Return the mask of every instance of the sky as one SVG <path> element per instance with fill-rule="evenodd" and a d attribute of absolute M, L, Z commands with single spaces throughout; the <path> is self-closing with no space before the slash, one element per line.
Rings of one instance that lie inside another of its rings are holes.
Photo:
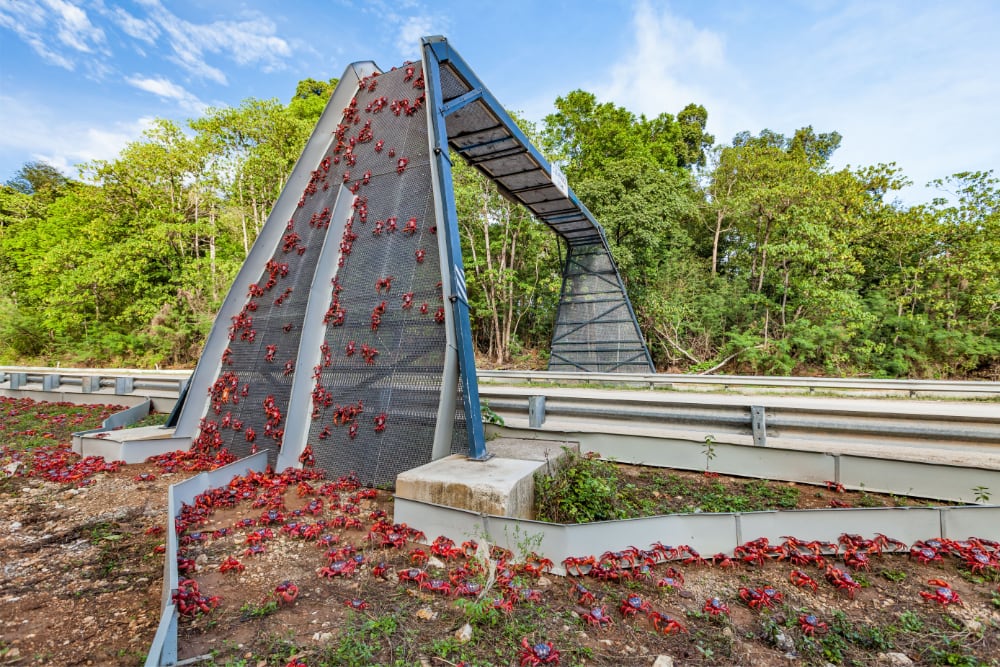
<path fill-rule="evenodd" d="M 538 122 L 553 111 L 556 98 L 579 88 L 640 115 L 675 114 L 692 101 L 707 107 L 708 129 L 719 143 L 729 143 L 737 132 L 767 129 L 787 135 L 809 124 L 818 132 L 838 131 L 844 138 L 832 161 L 835 167 L 857 167 L 894 162 L 913 183 L 898 197 L 903 204 L 925 203 L 940 193 L 926 183 L 958 172 L 990 170 L 1000 166 L 997 120 L 1000 115 L 1000 3 L 990 0 L 573 0 L 402 0 L 392 3 L 375 0 L 177 0 L 0 0 L 0 182 L 10 180 L 26 161 L 46 161 L 75 178 L 80 162 L 112 159 L 158 117 L 183 123 L 210 108 L 238 104 L 246 98 L 290 100 L 299 79 L 340 77 L 351 62 L 371 60 L 384 70 L 419 58 L 420 36 L 443 35 L 505 107 Z"/>

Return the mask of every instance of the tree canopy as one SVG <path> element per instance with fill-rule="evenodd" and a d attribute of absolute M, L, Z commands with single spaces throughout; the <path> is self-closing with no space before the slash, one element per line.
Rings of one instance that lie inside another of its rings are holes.
<path fill-rule="evenodd" d="M 1000 187 L 992 171 L 944 175 L 932 184 L 941 196 L 923 204 L 903 207 L 895 195 L 910 182 L 894 163 L 836 170 L 830 161 L 843 140 L 839 132 L 803 127 L 786 134 L 766 129 L 739 133 L 725 145 L 707 132 L 708 111 L 696 102 L 649 119 L 580 89 L 555 99 L 553 112 L 538 126 L 519 120 L 523 130 L 567 175 L 571 187 L 602 224 L 658 368 L 671 371 L 821 374 L 901 377 L 998 376 L 1000 365 Z M 210 109 L 183 125 L 161 119 L 111 160 L 80 164 L 80 178 L 71 178 L 45 162 L 29 162 L 0 188 L 0 361 L 7 363 L 66 363 L 190 366 L 196 361 L 216 310 L 268 215 L 338 81 L 301 80 L 288 101 L 247 99 L 237 106 Z M 558 300 L 564 249 L 552 233 L 456 157 L 454 179 L 475 338 L 482 356 L 495 366 L 544 364 Z"/>

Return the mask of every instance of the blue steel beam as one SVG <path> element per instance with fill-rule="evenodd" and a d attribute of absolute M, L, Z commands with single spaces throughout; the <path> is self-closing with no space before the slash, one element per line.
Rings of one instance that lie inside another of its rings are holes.
<path fill-rule="evenodd" d="M 448 263 L 450 280 L 450 298 L 458 358 L 470 459 L 484 461 L 492 457 L 486 450 L 475 362 L 474 350 L 460 241 L 458 219 L 453 189 L 444 104 L 441 87 L 440 62 L 436 53 L 424 39 L 424 70 L 427 111 L 432 127 L 432 159 L 436 165 L 438 177 L 437 190 L 439 199 L 438 203 L 445 222 L 443 230 L 438 230 L 443 236 L 448 255 L 441 260 Z"/>

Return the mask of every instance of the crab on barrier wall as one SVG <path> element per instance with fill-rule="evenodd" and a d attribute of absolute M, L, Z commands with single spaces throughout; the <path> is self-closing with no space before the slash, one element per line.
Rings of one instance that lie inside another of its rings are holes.
<path fill-rule="evenodd" d="M 602 293 L 592 298 L 569 284 L 579 282 L 568 269 L 553 357 L 595 370 L 650 370 L 649 357 L 599 225 L 570 191 L 555 186 L 548 164 L 443 38 L 424 38 L 424 60 L 382 72 L 370 62 L 349 66 L 220 310 L 178 413 L 175 436 L 191 438 L 193 449 L 226 450 L 240 458 L 262 450 L 276 466 L 315 465 L 335 475 L 355 472 L 365 484 L 392 485 L 397 474 L 449 453 L 467 451 L 473 459 L 488 459 L 482 427 L 448 149 L 456 151 L 573 246 L 596 251 Z M 601 305 L 582 308 L 577 304 L 589 300 Z"/>

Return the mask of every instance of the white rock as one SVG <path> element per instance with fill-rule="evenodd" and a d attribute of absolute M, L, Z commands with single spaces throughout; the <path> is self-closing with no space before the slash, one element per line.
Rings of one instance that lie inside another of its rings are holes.
<path fill-rule="evenodd" d="M 670 655 L 658 655 L 652 666 L 653 667 L 674 667 L 674 660 Z"/>
<path fill-rule="evenodd" d="M 455 632 L 455 636 L 456 640 L 462 643 L 465 643 L 471 640 L 473 635 L 473 630 L 472 626 L 468 622 L 460 628 Z"/>
<path fill-rule="evenodd" d="M 794 641 L 782 632 L 778 632 L 774 637 L 775 643 L 781 650 L 788 652 L 794 652 L 795 646 Z"/>
<path fill-rule="evenodd" d="M 895 652 L 891 652 L 889 653 L 880 653 L 878 656 L 878 662 L 887 664 L 896 667 L 903 667 L 914 664 L 910 658 L 903 653 Z"/>
<path fill-rule="evenodd" d="M 314 641 L 321 642 L 329 642 L 333 637 L 333 633 L 327 632 L 316 632 L 312 637 Z"/>
<path fill-rule="evenodd" d="M 17 521 L 15 521 L 10 524 L 9 531 L 14 532 L 18 530 L 22 527 L 22 523 Z"/>

